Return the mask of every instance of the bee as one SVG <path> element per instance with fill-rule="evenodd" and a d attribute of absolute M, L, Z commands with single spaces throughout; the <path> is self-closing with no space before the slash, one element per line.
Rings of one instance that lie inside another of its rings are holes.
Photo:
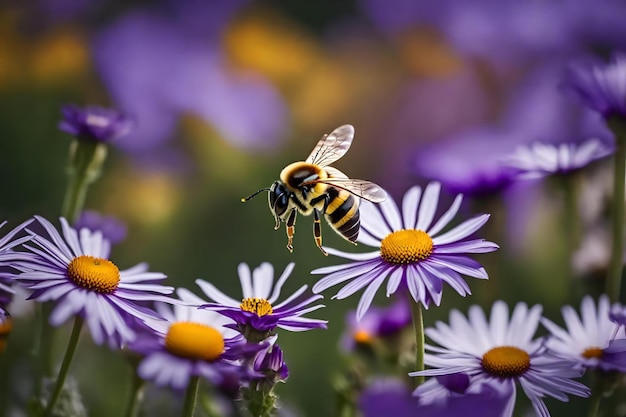
<path fill-rule="evenodd" d="M 320 214 L 324 214 L 325 219 L 335 232 L 352 243 L 356 243 L 360 228 L 359 206 L 360 198 L 376 203 L 384 201 L 386 197 L 385 191 L 379 186 L 369 181 L 348 178 L 345 174 L 330 165 L 346 154 L 352 143 L 354 136 L 354 126 L 347 124 L 339 127 L 322 137 L 306 160 L 291 163 L 280 172 L 280 180 L 275 181 L 269 188 L 264 188 L 241 200 L 244 203 L 263 191 L 268 191 L 268 203 L 275 220 L 275 230 L 279 230 L 281 222 L 285 222 L 288 240 L 287 249 L 293 253 L 293 239 L 297 213 L 307 216 L 314 214 L 313 232 L 316 245 L 324 255 L 328 255 L 322 246 Z"/>

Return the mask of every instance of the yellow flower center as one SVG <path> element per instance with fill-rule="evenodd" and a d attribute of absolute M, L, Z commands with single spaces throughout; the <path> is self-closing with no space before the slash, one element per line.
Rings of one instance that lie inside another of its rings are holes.
<path fill-rule="evenodd" d="M 519 376 L 526 372 L 530 367 L 530 355 L 525 351 L 516 347 L 508 346 L 502 346 L 491 349 L 482 356 L 482 368 L 488 373 L 494 376 L 505 378 L 510 378 Z"/>
<path fill-rule="evenodd" d="M 273 312 L 271 304 L 268 300 L 260 298 L 248 298 L 244 299 L 240 305 L 241 310 L 256 313 L 259 317 L 272 314 Z"/>
<path fill-rule="evenodd" d="M 73 259 L 70 263 L 67 269 L 68 277 L 76 284 L 86 289 L 100 293 L 111 293 L 116 290 L 120 281 L 120 272 L 116 265 L 106 259 L 83 255 Z"/>
<path fill-rule="evenodd" d="M 396 231 L 388 235 L 382 240 L 380 249 L 381 257 L 386 261 L 393 264 L 406 264 L 415 263 L 428 258 L 431 254 L 433 250 L 433 242 L 431 237 L 425 232 L 421 230 L 410 229 Z"/>
<path fill-rule="evenodd" d="M 222 334 L 216 329 L 210 326 L 199 323 L 191 322 L 176 322 L 170 326 L 165 339 L 165 346 L 168 351 L 180 357 L 198 360 L 212 361 L 217 359 L 224 352 L 225 344 Z"/>
<path fill-rule="evenodd" d="M 368 332 L 364 330 L 358 330 L 354 333 L 353 337 L 354 341 L 359 344 L 368 344 L 371 342 L 372 338 L 371 334 Z"/>
<path fill-rule="evenodd" d="M 587 359 L 597 358 L 598 359 L 602 358 L 603 353 L 603 349 L 602 349 L 598 347 L 590 347 L 586 349 L 585 349 L 581 356 L 585 357 Z"/>

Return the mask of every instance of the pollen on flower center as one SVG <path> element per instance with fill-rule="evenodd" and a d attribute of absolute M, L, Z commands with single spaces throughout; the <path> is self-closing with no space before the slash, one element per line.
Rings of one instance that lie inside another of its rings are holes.
<path fill-rule="evenodd" d="M 504 378 L 510 378 L 519 376 L 526 372 L 530 367 L 530 355 L 525 351 L 516 347 L 508 346 L 502 346 L 491 349 L 483 355 L 481 364 L 484 370 L 488 373 L 494 376 Z"/>
<path fill-rule="evenodd" d="M 223 353 L 225 345 L 224 338 L 218 330 L 210 326 L 199 323 L 191 322 L 176 322 L 170 326 L 165 339 L 165 346 L 168 351 L 178 356 L 191 359 L 210 361 L 217 359 Z"/>
<path fill-rule="evenodd" d="M 382 240 L 380 248 L 381 257 L 386 261 L 393 264 L 408 264 L 418 262 L 428 258 L 431 254 L 433 250 L 433 242 L 431 237 L 425 232 L 421 230 L 410 229 L 396 231 L 388 235 Z"/>
<path fill-rule="evenodd" d="M 272 314 L 273 312 L 271 304 L 268 300 L 260 298 L 248 298 L 244 299 L 240 305 L 241 310 L 256 313 L 259 317 Z"/>
<path fill-rule="evenodd" d="M 89 290 L 101 293 L 111 293 L 116 290 L 120 281 L 120 272 L 116 265 L 106 259 L 98 258 L 91 256 L 84 255 L 73 259 L 67 267 L 67 272 L 69 279 L 78 285 Z"/>
<path fill-rule="evenodd" d="M 602 358 L 603 354 L 603 349 L 602 349 L 598 347 L 589 347 L 583 351 L 582 356 L 586 358 L 587 359 L 591 359 L 595 358 L 598 359 Z"/>

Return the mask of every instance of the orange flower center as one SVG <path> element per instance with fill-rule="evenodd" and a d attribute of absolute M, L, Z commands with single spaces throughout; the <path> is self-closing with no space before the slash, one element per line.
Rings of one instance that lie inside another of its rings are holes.
<path fill-rule="evenodd" d="M 494 376 L 505 378 L 510 378 L 519 376 L 525 373 L 530 367 L 530 355 L 525 351 L 516 347 L 508 346 L 502 346 L 491 349 L 482 356 L 482 366 L 485 371 Z"/>
<path fill-rule="evenodd" d="M 120 272 L 116 265 L 106 259 L 98 258 L 91 256 L 84 255 L 73 259 L 67 269 L 68 278 L 77 285 L 89 290 L 106 294 L 114 292 L 117 288 L 120 281 Z"/>
<path fill-rule="evenodd" d="M 224 352 L 225 344 L 224 339 L 221 333 L 216 329 L 210 326 L 199 323 L 191 322 L 176 322 L 170 326 L 165 339 L 165 346 L 167 350 L 176 355 L 185 358 L 210 361 L 216 360 Z"/>
<path fill-rule="evenodd" d="M 388 235 L 382 240 L 380 249 L 381 257 L 386 261 L 393 264 L 409 264 L 418 262 L 427 259 L 431 254 L 433 250 L 433 242 L 431 237 L 425 232 L 421 230 L 410 229 L 396 231 Z"/>
<path fill-rule="evenodd" d="M 587 359 L 597 358 L 598 359 L 602 358 L 603 353 L 603 349 L 602 349 L 598 347 L 590 347 L 586 349 L 585 349 L 581 356 L 585 357 Z"/>

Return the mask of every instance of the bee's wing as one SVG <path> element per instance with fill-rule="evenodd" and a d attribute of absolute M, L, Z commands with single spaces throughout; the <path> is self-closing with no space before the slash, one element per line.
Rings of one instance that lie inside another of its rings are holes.
<path fill-rule="evenodd" d="M 372 182 L 365 180 L 347 178 L 347 176 L 337 169 L 332 167 L 326 167 L 325 171 L 329 174 L 328 178 L 312 181 L 312 183 L 324 183 L 347 191 L 357 196 L 374 203 L 378 203 L 382 202 L 386 199 L 387 195 L 383 188 Z"/>
<path fill-rule="evenodd" d="M 306 160 L 306 162 L 317 165 L 321 167 L 325 167 L 340 159 L 347 152 L 351 145 L 354 135 L 354 126 L 347 124 L 339 127 L 334 130 L 329 134 L 322 137 Z"/>

